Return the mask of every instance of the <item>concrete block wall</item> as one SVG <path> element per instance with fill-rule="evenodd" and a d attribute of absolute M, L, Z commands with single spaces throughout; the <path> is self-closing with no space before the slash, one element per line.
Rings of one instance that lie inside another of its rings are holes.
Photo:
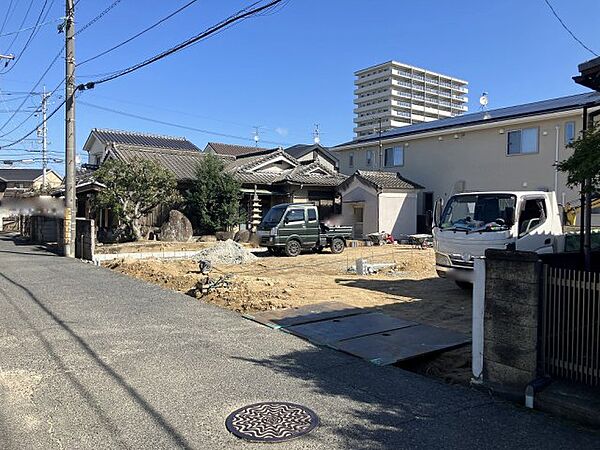
<path fill-rule="evenodd" d="M 486 253 L 485 309 L 484 316 L 484 367 L 483 378 L 485 383 L 509 394 L 522 395 L 528 383 L 537 378 L 538 366 L 538 356 L 540 329 L 539 324 L 539 303 L 541 284 L 541 264 L 537 254 L 530 252 L 520 252 L 488 249 Z"/>

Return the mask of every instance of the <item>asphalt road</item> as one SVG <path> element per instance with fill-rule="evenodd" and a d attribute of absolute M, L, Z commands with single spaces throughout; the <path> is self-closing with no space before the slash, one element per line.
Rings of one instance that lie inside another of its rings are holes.
<path fill-rule="evenodd" d="M 307 405 L 319 415 L 322 425 L 308 436 L 273 447 L 298 449 L 503 448 L 600 448 L 600 436 L 544 415 L 522 409 L 471 389 L 445 385 L 393 367 L 382 368 L 334 351 L 315 347 L 299 339 L 242 319 L 239 315 L 160 288 L 87 264 L 51 255 L 35 246 L 15 245 L 8 235 L 0 236 L 0 449 L 206 448 L 210 449 L 257 448 L 262 444 L 249 444 L 229 434 L 224 425 L 227 414 L 244 405 L 264 401 L 285 401 Z"/>

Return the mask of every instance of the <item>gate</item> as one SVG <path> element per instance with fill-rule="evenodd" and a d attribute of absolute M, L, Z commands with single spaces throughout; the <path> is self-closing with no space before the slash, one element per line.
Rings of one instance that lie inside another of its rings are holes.
<path fill-rule="evenodd" d="M 542 332 L 541 367 L 545 375 L 581 383 L 590 386 L 600 386 L 600 274 L 586 271 L 558 268 L 544 265 L 543 285 L 541 302 Z"/>

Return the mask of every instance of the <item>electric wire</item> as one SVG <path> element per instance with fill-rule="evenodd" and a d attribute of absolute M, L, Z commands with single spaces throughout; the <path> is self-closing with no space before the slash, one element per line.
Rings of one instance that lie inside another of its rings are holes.
<path fill-rule="evenodd" d="M 85 101 L 79 100 L 77 105 L 82 105 L 100 110 L 133 118 L 158 124 L 191 131 L 212 135 L 251 142 L 255 141 L 251 138 L 239 136 L 193 127 L 183 125 L 165 121 L 148 117 L 126 112 L 93 104 Z M 260 142 L 276 145 L 288 146 L 292 144 L 263 140 Z"/>
<path fill-rule="evenodd" d="M 5 74 L 11 71 L 17 64 L 25 53 L 37 32 L 37 27 L 42 20 L 48 1 L 49 0 L 44 0 L 43 4 L 33 29 L 23 47 L 16 57 L 12 62 L 7 69 L 0 72 L 0 74 Z"/>
<path fill-rule="evenodd" d="M 18 28 L 22 30 L 20 31 L 15 33 L 10 43 L 7 48 L 6 53 L 8 54 L 13 46 L 21 31 L 24 31 L 22 29 L 32 8 L 34 1 L 35 0 L 31 0 L 23 18 Z M 0 36 L 1 36 L 4 28 L 3 27 L 1 31 L 0 29 Z M 36 25 L 32 28 L 35 29 Z"/>
<path fill-rule="evenodd" d="M 199 0 L 191 0 L 186 4 L 181 7 L 165 17 L 156 22 L 150 26 L 141 31 L 122 42 L 100 53 L 81 62 L 77 64 L 78 67 L 103 56 L 123 46 L 155 28 L 164 22 L 168 20 L 179 13 L 183 11 L 193 4 Z"/>
<path fill-rule="evenodd" d="M 42 120 L 38 125 L 26 134 L 20 138 L 8 144 L 0 146 L 0 149 L 10 148 L 11 147 L 26 140 L 30 136 L 34 133 L 36 133 L 39 127 L 41 126 L 56 114 L 62 107 L 66 102 L 66 98 L 60 102 L 58 106 L 48 114 L 45 121 Z"/>
<path fill-rule="evenodd" d="M 581 41 L 571 30 L 560 17 L 555 9 L 549 1 L 550 0 L 544 0 L 544 1 L 551 11 L 552 13 L 559 22 L 564 29 L 569 33 L 571 37 L 585 49 L 596 57 L 600 55 L 597 53 Z"/>
<path fill-rule="evenodd" d="M 112 4 L 91 20 L 79 30 L 75 32 L 75 37 L 93 25 L 97 22 L 122 1 L 123 0 L 115 0 Z M 61 47 L 60 51 L 53 59 L 30 91 L 34 91 L 41 83 L 44 78 L 58 60 L 64 53 L 64 48 Z M 35 113 L 31 113 L 27 118 L 23 120 L 15 127 L 7 133 L 1 134 L 0 138 L 8 135 L 15 131 L 25 124 Z M 5 128 L 12 119 L 16 116 L 17 112 L 14 112 L 0 128 L 0 132 Z M 52 94 L 65 82 L 66 78 L 62 78 L 61 83 L 50 93 Z M 26 97 L 16 110 L 20 110 L 27 101 Z M 4 72 L 0 72 L 1 75 Z"/>
<path fill-rule="evenodd" d="M 282 0 L 273 0 L 266 4 L 252 9 L 248 9 L 260 2 L 256 2 L 232 15 L 217 24 L 169 49 L 134 65 L 128 67 L 115 72 L 107 77 L 85 83 L 82 85 L 86 88 L 92 88 L 96 85 L 111 81 L 129 74 L 149 65 L 207 38 L 225 28 L 229 27 L 235 23 L 255 15 L 272 7 L 282 2 Z"/>

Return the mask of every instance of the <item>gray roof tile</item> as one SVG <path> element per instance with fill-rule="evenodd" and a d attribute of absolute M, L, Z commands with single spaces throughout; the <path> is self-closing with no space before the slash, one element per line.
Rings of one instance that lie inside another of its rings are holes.
<path fill-rule="evenodd" d="M 145 133 L 106 129 L 98 129 L 96 128 L 91 131 L 99 140 L 106 144 L 117 144 L 122 145 L 146 147 L 164 149 L 180 150 L 201 151 L 194 144 L 183 137 L 167 136 Z"/>
<path fill-rule="evenodd" d="M 340 187 L 343 187 L 351 182 L 351 178 L 357 178 L 371 185 L 377 189 L 403 189 L 407 190 L 420 189 L 424 187 L 401 176 L 400 173 L 395 172 L 377 171 L 367 171 L 357 170 L 354 174 L 345 181 Z"/>
<path fill-rule="evenodd" d="M 206 147 L 210 147 L 216 154 L 223 155 L 227 155 L 237 157 L 255 154 L 256 153 L 260 153 L 271 152 L 277 149 L 272 149 L 257 147 L 245 146 L 212 142 L 209 142 Z"/>
<path fill-rule="evenodd" d="M 0 169 L 0 180 L 14 182 L 12 181 L 32 182 L 43 175 L 43 169 L 25 168 L 8 168 L 6 169 Z"/>

